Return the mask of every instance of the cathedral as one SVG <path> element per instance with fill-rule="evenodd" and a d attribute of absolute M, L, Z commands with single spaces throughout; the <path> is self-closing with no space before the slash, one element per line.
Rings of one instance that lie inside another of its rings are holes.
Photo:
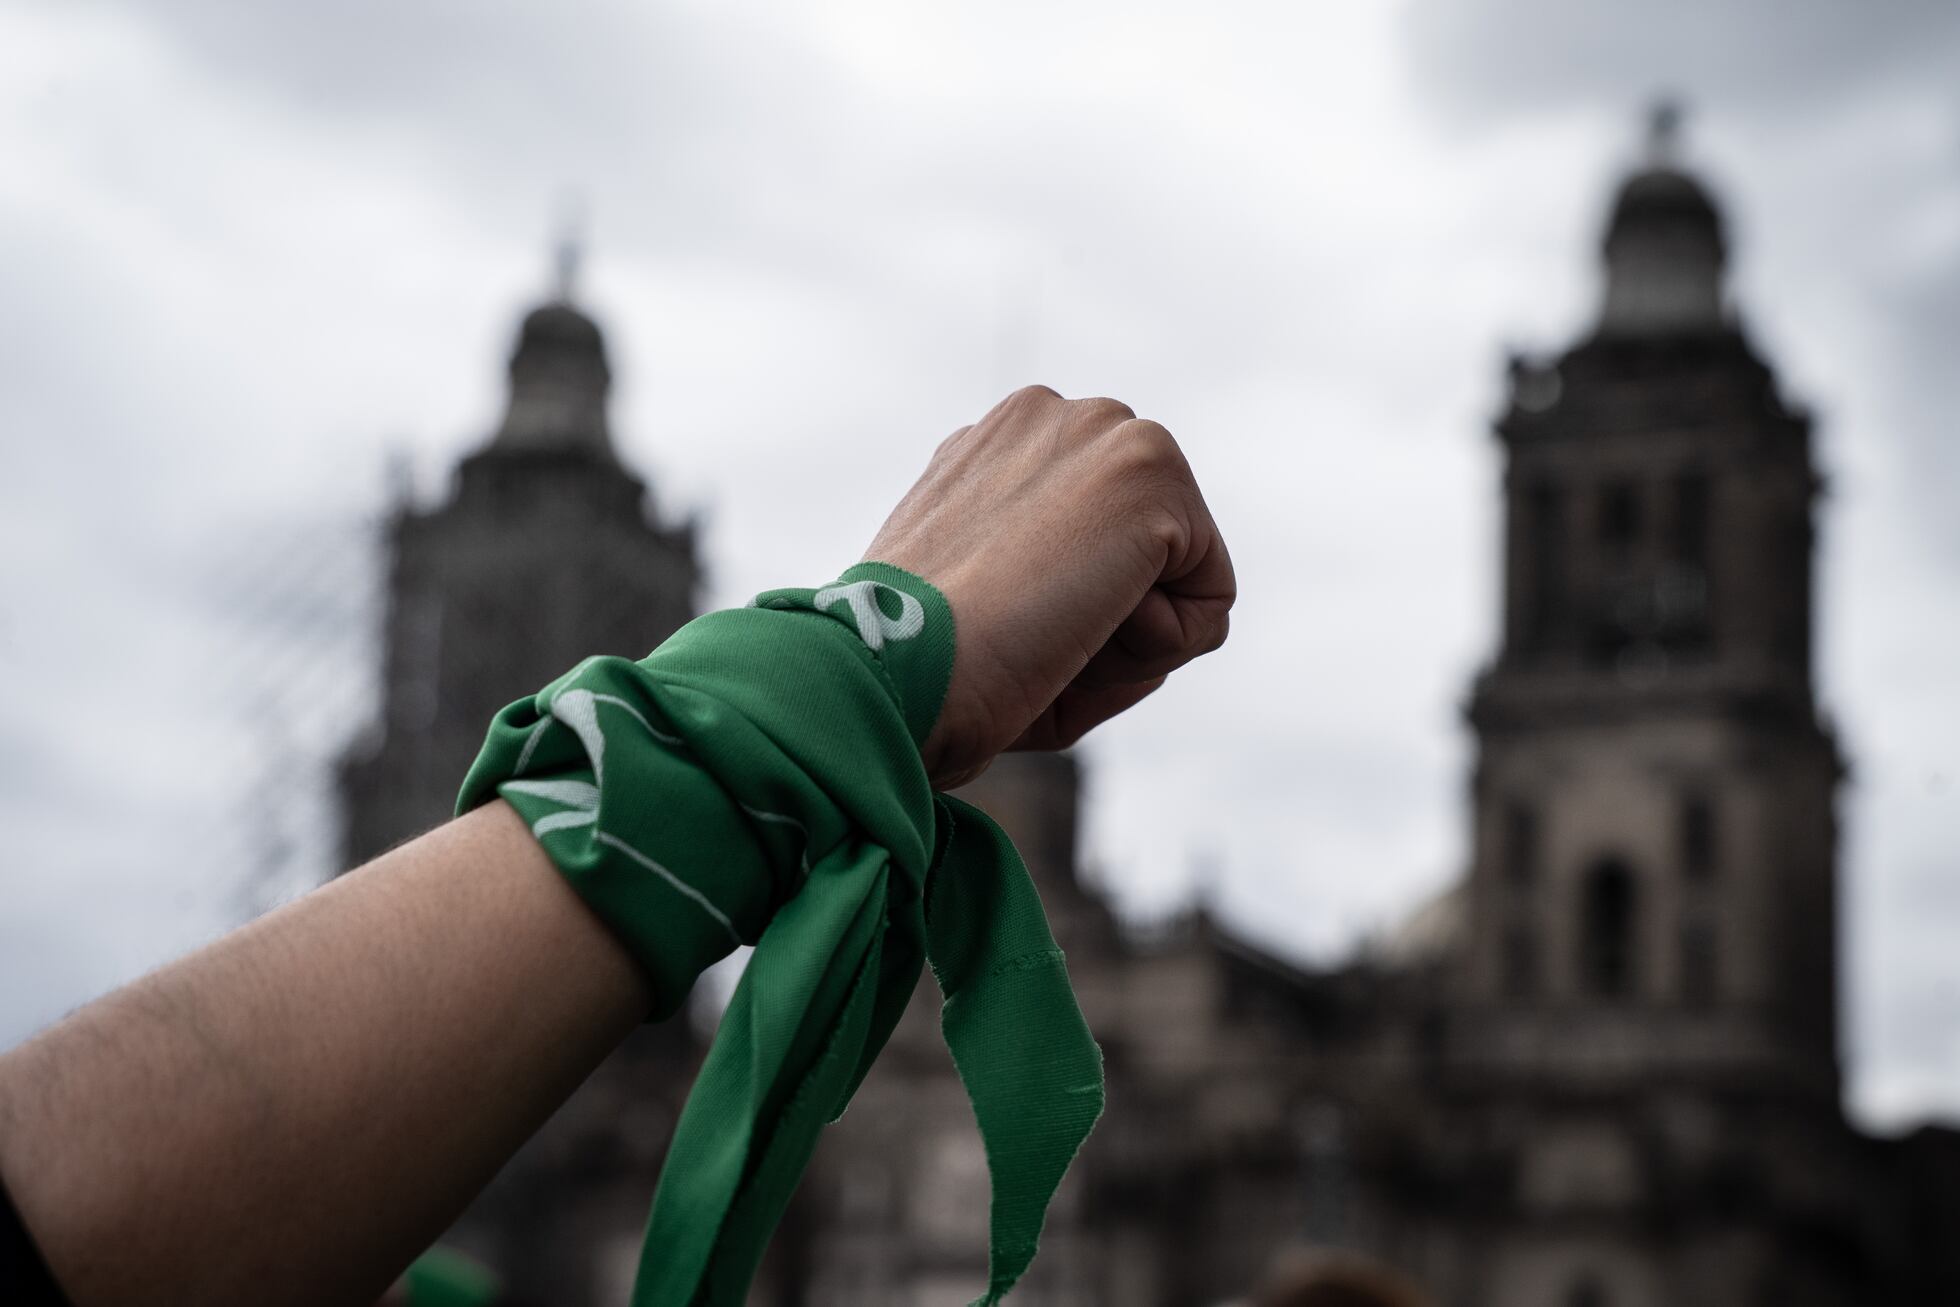
<path fill-rule="evenodd" d="M 1289 1249 L 1357 1249 L 1414 1277 L 1439 1307 L 1829 1307 L 1960 1300 L 1960 1134 L 1931 1127 L 1896 1141 L 1861 1135 L 1840 1106 L 1836 806 L 1846 767 L 1813 693 L 1815 469 L 1809 417 L 1783 395 L 1724 290 L 1724 222 L 1707 189 L 1679 164 L 1664 120 L 1645 164 L 1620 186 L 1605 229 L 1600 309 L 1585 336 L 1556 357 L 1514 359 L 1495 431 L 1505 471 L 1502 642 L 1467 699 L 1476 745 L 1461 882 L 1343 967 L 1311 971 L 1251 946 L 1202 912 L 1141 939 L 1077 873 L 1078 769 L 1070 756 L 1010 755 L 967 791 L 1012 832 L 1035 877 L 1107 1065 L 1109 1109 L 1055 1199 L 1039 1258 L 1012 1300 L 1030 1306 L 1214 1307 L 1238 1299 Z M 510 407 L 497 433 L 461 463 L 446 501 L 394 512 L 381 719 L 342 761 L 346 866 L 443 819 L 491 714 L 593 651 L 640 656 L 694 613 L 699 569 L 691 526 L 663 523 L 609 441 L 605 343 L 563 279 L 558 299 L 526 317 L 510 365 Z M 929 977 L 846 1117 L 829 1129 L 751 1296 L 769 1307 L 960 1307 L 985 1281 L 988 1171 L 964 1092 L 937 1033 L 937 993 Z M 661 1154 L 701 1049 L 680 1021 L 642 1031 L 591 1079 L 466 1214 L 451 1239 L 496 1266 L 523 1300 L 579 1307 L 625 1303 Z"/>

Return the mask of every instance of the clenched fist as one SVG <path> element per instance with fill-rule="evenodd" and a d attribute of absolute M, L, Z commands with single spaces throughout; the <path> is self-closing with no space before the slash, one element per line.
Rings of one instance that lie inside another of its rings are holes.
<path fill-rule="evenodd" d="M 957 626 L 955 663 L 944 706 L 922 754 L 935 787 L 950 788 L 976 777 L 1004 749 L 1060 749 L 1154 691 L 1174 669 L 1224 643 L 1236 587 L 1229 555 L 1181 450 L 1166 429 L 1111 398 L 1066 400 L 1044 386 L 1017 390 L 973 426 L 961 428 L 939 446 L 922 477 L 898 505 L 863 555 L 921 575 L 945 593 Z"/>

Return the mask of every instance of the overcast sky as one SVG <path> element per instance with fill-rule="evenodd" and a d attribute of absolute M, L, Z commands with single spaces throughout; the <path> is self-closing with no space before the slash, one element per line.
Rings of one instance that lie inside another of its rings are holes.
<path fill-rule="evenodd" d="M 1888 1125 L 1960 1110 L 1960 513 L 1960 9 L 1940 4 L 1725 3 L 1426 0 L 1401 4 L 429 4 L 0 3 L 0 610 L 0 778 L 0 1045 L 235 921 L 270 893 L 255 864 L 306 868 L 326 822 L 314 802 L 322 758 L 371 711 L 363 530 L 383 502 L 390 454 L 406 457 L 425 496 L 495 422 L 515 319 L 546 290 L 549 240 L 571 194 L 588 217 L 582 295 L 610 336 L 619 442 L 669 515 L 701 514 L 717 606 L 771 585 L 821 582 L 853 559 L 939 438 L 1024 381 L 1121 397 L 1180 436 L 1232 545 L 1244 588 L 1231 646 L 1090 743 L 1090 855 L 1128 914 L 1159 915 L 1204 892 L 1235 925 L 1290 956 L 1330 960 L 1462 871 L 1468 747 L 1457 706 L 1496 633 L 1496 447 L 1488 435 L 1507 347 L 1560 348 L 1588 325 L 1602 213 L 1657 91 L 1689 100 L 1688 153 L 1722 198 L 1736 242 L 1736 299 L 1792 396 L 1817 408 L 1824 469 L 1822 690 L 1853 761 L 1844 852 L 1850 1088 L 1863 1116 Z"/>

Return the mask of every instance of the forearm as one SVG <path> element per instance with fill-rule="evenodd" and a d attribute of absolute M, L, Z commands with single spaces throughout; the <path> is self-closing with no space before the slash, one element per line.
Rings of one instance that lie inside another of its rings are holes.
<path fill-rule="evenodd" d="M 371 1301 L 646 1012 L 650 996 L 634 964 L 559 876 L 513 812 L 493 802 L 89 1007 L 0 1059 L 0 1177 L 75 1303 L 322 1301 Z"/>

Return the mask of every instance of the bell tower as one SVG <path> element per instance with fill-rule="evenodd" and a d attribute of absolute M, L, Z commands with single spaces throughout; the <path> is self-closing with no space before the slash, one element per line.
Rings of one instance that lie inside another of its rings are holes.
<path fill-rule="evenodd" d="M 1657 112 L 1644 164 L 1618 188 L 1603 241 L 1604 291 L 1592 332 L 1554 359 L 1512 361 L 1508 401 L 1494 428 L 1506 454 L 1502 647 L 1474 687 L 1467 714 L 1477 736 L 1469 936 L 1458 1000 L 1465 1055 L 1502 1075 L 1575 1077 L 1598 1086 L 1767 1084 L 1833 1104 L 1837 1094 L 1835 800 L 1842 764 L 1816 706 L 1811 678 L 1813 514 L 1818 488 L 1807 416 L 1783 400 L 1771 370 L 1754 351 L 1725 292 L 1725 224 L 1709 193 L 1678 161 L 1676 113 Z"/>
<path fill-rule="evenodd" d="M 595 652 L 640 658 L 693 616 L 699 579 L 692 524 L 666 525 L 653 514 L 644 482 L 619 461 L 607 422 L 611 372 L 600 327 L 573 302 L 577 248 L 568 243 L 559 250 L 555 292 L 523 319 L 509 364 L 505 416 L 489 440 L 459 463 L 447 501 L 431 507 L 399 504 L 388 526 L 389 573 L 379 723 L 342 762 L 341 787 L 345 817 L 343 867 L 351 867 L 450 817 L 457 790 L 495 712 Z"/>

